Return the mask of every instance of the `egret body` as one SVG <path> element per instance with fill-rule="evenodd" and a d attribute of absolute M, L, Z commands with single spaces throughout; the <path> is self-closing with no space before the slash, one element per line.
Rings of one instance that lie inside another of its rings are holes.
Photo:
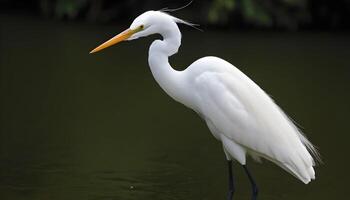
<path fill-rule="evenodd" d="M 129 28 L 96 48 L 89 53 L 94 53 L 119 42 L 126 40 L 131 40 L 157 33 L 162 36 L 162 40 L 156 40 L 150 45 L 148 61 L 150 68 L 155 79 L 162 89 L 175 100 L 192 109 L 201 116 L 216 139 L 222 142 L 224 152 L 228 161 L 229 177 L 229 188 L 228 199 L 232 198 L 234 191 L 231 160 L 235 160 L 242 165 L 252 185 L 252 198 L 256 199 L 258 190 L 254 180 L 246 165 L 246 156 L 250 155 L 257 160 L 263 158 L 273 162 L 306 184 L 316 177 L 313 167 L 318 156 L 316 149 L 297 128 L 287 116 L 262 89 L 243 73 L 227 61 L 214 56 L 204 57 L 196 61 L 183 71 L 174 70 L 169 63 L 168 58 L 177 52 L 181 43 L 181 33 L 176 23 L 192 24 L 160 11 L 149 11 L 142 14 L 135 19 Z"/>

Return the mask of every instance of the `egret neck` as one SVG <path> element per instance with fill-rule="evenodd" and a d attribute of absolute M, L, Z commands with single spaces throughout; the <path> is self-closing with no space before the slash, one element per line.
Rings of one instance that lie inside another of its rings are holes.
<path fill-rule="evenodd" d="M 158 32 L 163 38 L 163 40 L 155 40 L 151 45 L 149 49 L 149 55 L 148 60 L 151 71 L 155 79 L 160 86 L 166 93 L 177 101 L 184 104 L 189 107 L 190 107 L 188 100 L 189 96 L 186 89 L 185 90 L 186 80 L 182 71 L 178 71 L 173 68 L 169 63 L 169 57 L 177 52 L 180 46 L 181 42 L 181 33 L 175 23 L 171 24 L 166 29 L 162 29 Z"/>

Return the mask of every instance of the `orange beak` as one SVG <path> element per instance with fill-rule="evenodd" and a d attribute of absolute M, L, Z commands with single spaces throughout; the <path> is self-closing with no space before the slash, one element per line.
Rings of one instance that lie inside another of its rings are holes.
<path fill-rule="evenodd" d="M 113 45 L 125 40 L 129 38 L 136 32 L 138 32 L 135 30 L 128 29 L 115 36 L 109 40 L 100 45 L 91 51 L 90 54 L 93 53 L 97 52 Z"/>

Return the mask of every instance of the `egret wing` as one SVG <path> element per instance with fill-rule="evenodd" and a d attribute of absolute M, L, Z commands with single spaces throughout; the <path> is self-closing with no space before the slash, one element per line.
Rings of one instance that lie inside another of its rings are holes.
<path fill-rule="evenodd" d="M 294 125 L 283 112 L 263 90 L 236 68 L 228 63 L 232 68 L 225 67 L 225 70 L 207 71 L 200 74 L 195 80 L 198 103 L 200 106 L 200 112 L 214 124 L 217 130 L 226 137 L 246 148 L 248 152 L 253 152 L 278 164 L 305 182 L 313 176 L 312 168 L 314 161 L 303 143 L 301 134 Z"/>

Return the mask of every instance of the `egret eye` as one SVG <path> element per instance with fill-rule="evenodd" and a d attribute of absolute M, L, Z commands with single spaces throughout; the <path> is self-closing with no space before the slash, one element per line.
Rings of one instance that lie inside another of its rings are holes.
<path fill-rule="evenodd" d="M 144 25 L 140 25 L 140 29 L 144 29 Z"/>

